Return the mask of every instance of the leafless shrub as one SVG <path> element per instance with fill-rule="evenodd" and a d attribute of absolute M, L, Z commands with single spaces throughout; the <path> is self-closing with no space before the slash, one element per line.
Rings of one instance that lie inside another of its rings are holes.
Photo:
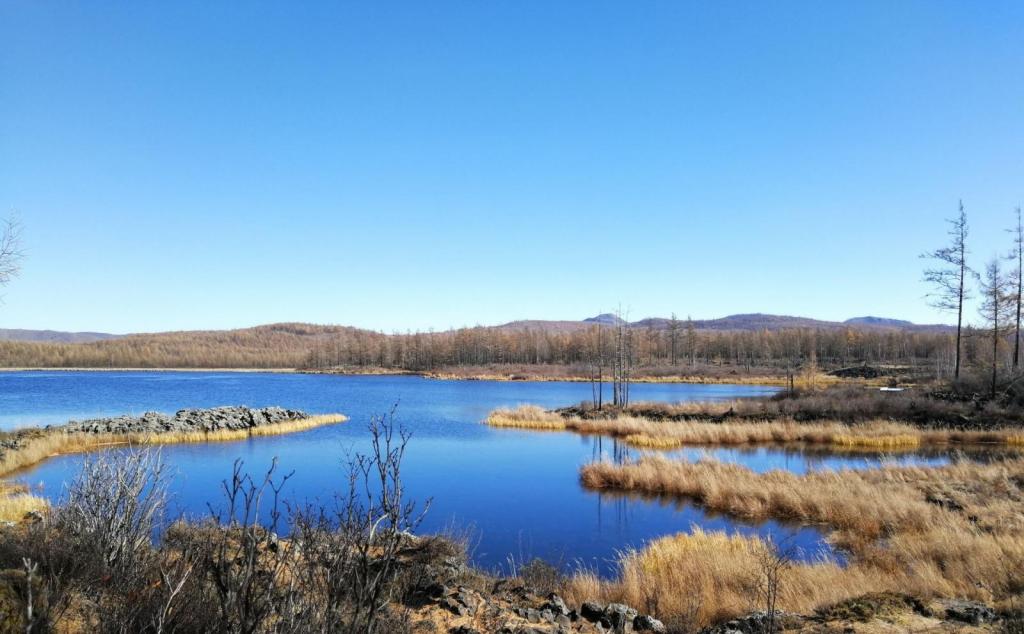
<path fill-rule="evenodd" d="M 393 409 L 387 414 L 370 422 L 371 450 L 366 454 L 357 453 L 349 460 L 346 492 L 338 496 L 332 509 L 317 507 L 301 509 L 294 516 L 294 542 L 302 568 L 307 572 L 303 577 L 323 608 L 316 616 L 323 632 L 373 633 L 382 629 L 381 619 L 398 590 L 395 580 L 400 570 L 400 556 L 416 542 L 411 534 L 421 522 L 429 504 L 420 509 L 415 501 L 406 500 L 401 474 L 401 465 L 410 436 L 405 430 L 396 427 Z"/>
<path fill-rule="evenodd" d="M 557 567 L 539 558 L 534 558 L 519 569 L 518 575 L 523 582 L 539 594 L 546 595 L 559 590 L 566 578 Z"/>
<path fill-rule="evenodd" d="M 243 634 L 253 634 L 266 630 L 272 618 L 288 618 L 288 614 L 280 614 L 285 606 L 293 605 L 296 579 L 289 574 L 290 550 L 281 543 L 277 536 L 282 516 L 281 491 L 291 475 L 276 476 L 277 464 L 275 460 L 260 480 L 242 472 L 243 462 L 235 461 L 230 479 L 222 483 L 226 505 L 223 511 L 212 511 L 210 520 L 196 526 L 179 526 L 169 538 L 172 547 L 191 554 L 196 564 L 195 579 L 201 589 L 215 597 L 215 631 Z"/>
<path fill-rule="evenodd" d="M 765 619 L 763 623 L 764 634 L 773 634 L 780 629 L 778 604 L 784 575 L 786 571 L 793 563 L 795 554 L 793 548 L 785 544 L 777 545 L 769 538 L 756 553 L 756 559 L 758 567 L 751 585 L 754 591 L 756 603 L 765 611 Z"/>

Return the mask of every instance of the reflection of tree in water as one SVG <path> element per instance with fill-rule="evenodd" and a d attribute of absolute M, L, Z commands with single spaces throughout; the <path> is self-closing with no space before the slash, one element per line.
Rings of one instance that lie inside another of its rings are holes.
<path fill-rule="evenodd" d="M 624 443 L 613 437 L 606 437 L 598 435 L 592 438 L 591 442 L 592 448 L 591 457 L 592 461 L 598 461 L 610 459 L 614 464 L 620 465 L 636 460 L 636 452 Z M 613 508 L 613 514 L 614 526 L 617 531 L 624 531 L 628 526 L 630 501 L 629 497 L 613 494 L 609 495 L 602 491 L 597 491 L 597 522 L 599 531 L 604 528 L 604 505 L 606 501 L 610 501 Z"/>
<path fill-rule="evenodd" d="M 626 444 L 613 437 L 595 436 L 591 442 L 592 447 L 591 458 L 592 461 L 602 461 L 610 459 L 614 464 L 619 465 L 636 460 L 636 452 Z M 610 454 L 605 453 L 606 449 L 610 450 Z"/>

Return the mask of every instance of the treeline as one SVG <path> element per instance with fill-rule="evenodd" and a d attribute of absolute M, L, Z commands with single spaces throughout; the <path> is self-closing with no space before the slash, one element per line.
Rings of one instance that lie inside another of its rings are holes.
<path fill-rule="evenodd" d="M 736 332 L 700 331 L 684 326 L 678 329 L 628 328 L 628 353 L 633 367 L 678 367 L 681 373 L 692 366 L 725 365 L 749 368 L 796 368 L 812 363 L 825 367 L 841 367 L 865 363 L 911 365 L 930 368 L 939 374 L 952 367 L 954 356 L 953 337 L 947 333 L 847 329 L 825 330 L 796 329 L 777 331 Z M 619 356 L 615 327 L 592 326 L 575 330 L 470 328 L 447 332 L 388 335 L 363 331 L 326 338 L 315 345 L 305 362 L 306 367 L 320 369 L 345 366 L 376 367 L 427 372 L 445 367 L 475 365 L 560 365 L 589 366 L 608 365 Z"/>
<path fill-rule="evenodd" d="M 347 327 L 300 324 L 277 324 L 237 330 L 177 332 L 126 336 L 122 338 L 80 344 L 0 341 L 0 363 L 3 367 L 104 368 L 293 368 L 303 365 L 318 338 L 342 336 L 357 329 Z"/>
<path fill-rule="evenodd" d="M 616 355 L 615 328 L 597 325 L 572 329 L 474 327 L 442 332 L 388 334 L 352 328 L 295 324 L 282 324 L 231 331 L 165 333 L 78 344 L 0 341 L 0 363 L 4 367 L 179 368 L 297 368 L 324 369 L 336 367 L 380 368 L 409 371 L 431 371 L 449 367 L 489 365 L 551 365 L 590 366 L 609 363 Z M 755 331 L 700 331 L 681 321 L 676 329 L 630 328 L 627 333 L 631 363 L 635 368 L 655 367 L 678 368 L 681 374 L 693 366 L 724 365 L 748 368 L 797 368 L 812 362 L 826 369 L 867 363 L 911 365 L 940 374 L 951 372 L 955 354 L 953 337 L 948 333 L 858 329 Z M 971 337 L 967 337 L 966 354 L 972 355 Z"/>

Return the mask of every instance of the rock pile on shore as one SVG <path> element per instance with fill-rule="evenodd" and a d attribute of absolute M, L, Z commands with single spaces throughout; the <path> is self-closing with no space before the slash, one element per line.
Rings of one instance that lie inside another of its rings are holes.
<path fill-rule="evenodd" d="M 307 418 L 307 413 L 277 407 L 255 408 L 237 406 L 202 409 L 186 409 L 178 411 L 172 416 L 155 412 L 147 412 L 139 416 L 126 415 L 70 422 L 64 425 L 47 427 L 52 431 L 62 431 L 67 433 L 116 434 L 187 432 L 211 432 L 233 430 L 245 430 L 279 423 Z"/>

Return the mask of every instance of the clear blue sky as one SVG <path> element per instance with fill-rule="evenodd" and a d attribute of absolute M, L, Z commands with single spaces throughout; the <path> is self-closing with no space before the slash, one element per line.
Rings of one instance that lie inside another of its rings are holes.
<path fill-rule="evenodd" d="M 918 253 L 939 245 L 960 197 L 968 207 L 976 262 L 1010 248 L 1004 229 L 1024 197 L 1024 2 L 517 2 L 295 3 L 171 2 L 73 3 L 8 0 L 0 4 L 0 214 L 20 213 L 29 254 L 21 277 L 4 290 L 0 327 L 119 331 L 236 327 L 278 321 L 341 323 L 386 330 L 498 323 L 519 318 L 577 319 L 623 304 L 634 318 L 675 312 L 704 318 L 756 311 L 839 319 L 871 313 L 926 322 L 950 320 L 924 305 Z"/>

